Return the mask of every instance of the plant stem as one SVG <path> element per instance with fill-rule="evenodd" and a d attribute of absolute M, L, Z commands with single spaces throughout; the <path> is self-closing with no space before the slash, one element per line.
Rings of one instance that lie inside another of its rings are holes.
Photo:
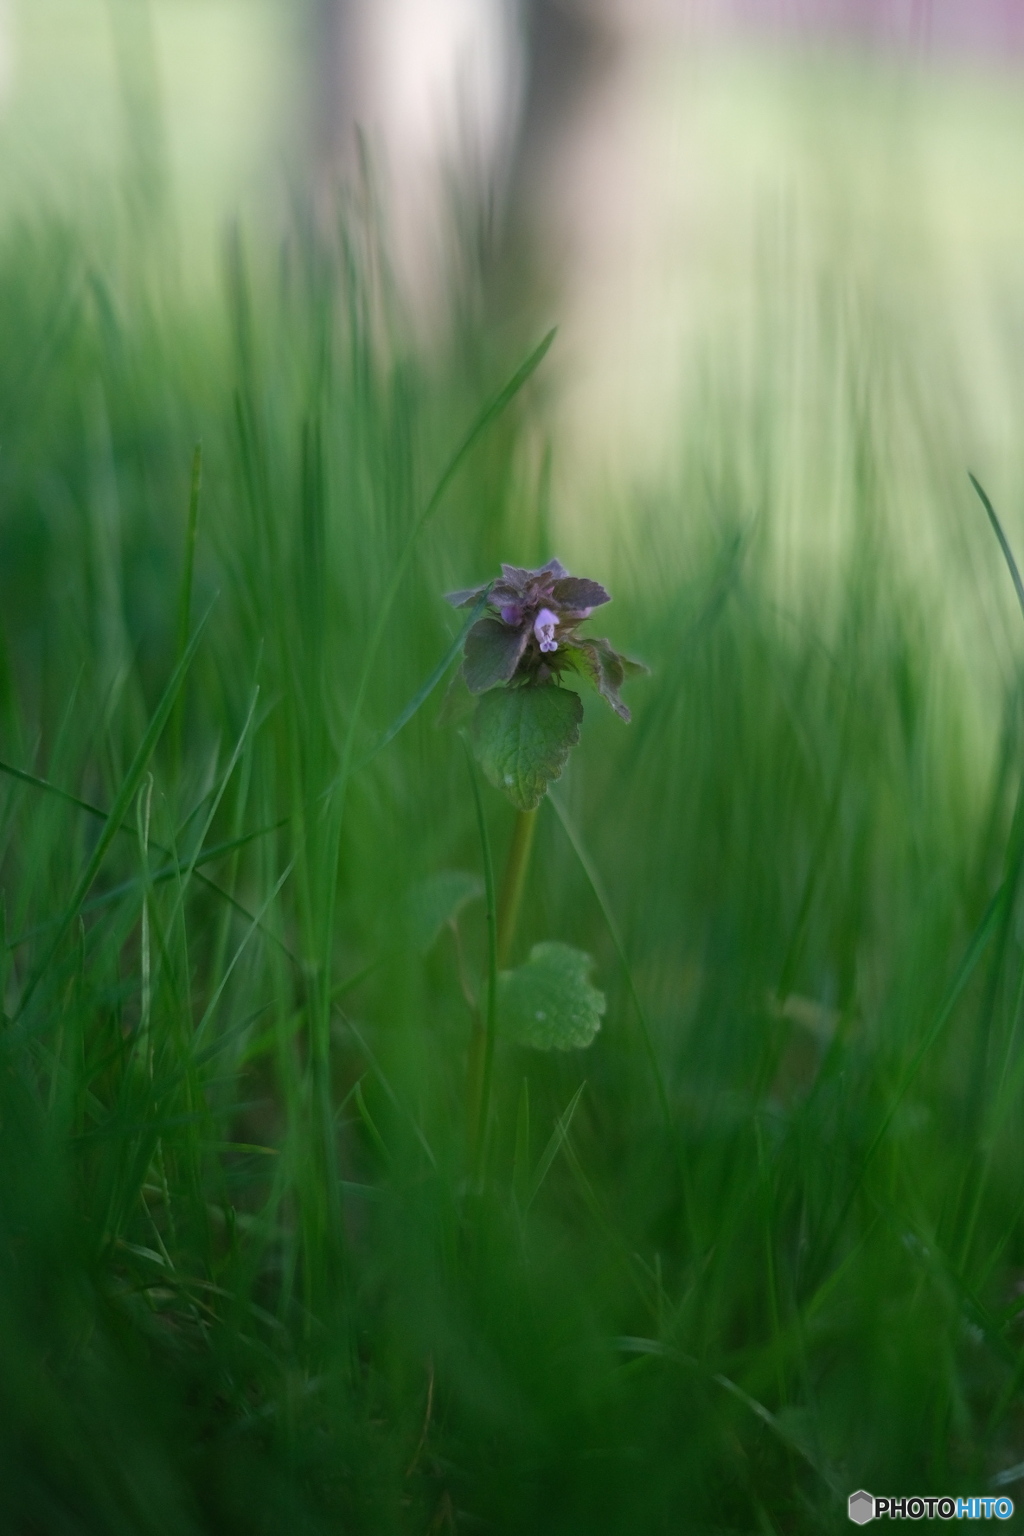
<path fill-rule="evenodd" d="M 494 1050 L 497 977 L 498 970 L 506 966 L 512 950 L 536 826 L 536 811 L 522 811 L 517 814 L 502 880 L 500 899 L 495 904 L 493 875 L 489 845 L 477 781 L 467 751 L 477 811 L 485 871 L 489 949 L 486 1007 L 478 1010 L 470 1037 L 467 1079 L 467 1104 L 471 1159 L 476 1180 L 482 1177 L 485 1162 Z"/>
<path fill-rule="evenodd" d="M 518 811 L 505 866 L 498 909 L 498 925 L 497 952 L 499 969 L 507 966 L 514 942 L 536 828 L 537 810 Z"/>
<path fill-rule="evenodd" d="M 474 1181 L 479 1182 L 482 1176 L 488 1118 L 496 1017 L 498 960 L 495 889 L 490 845 L 479 787 L 469 746 L 463 737 L 476 811 L 484 870 L 488 943 L 486 1008 L 477 1010 L 470 1039 L 467 1078 L 467 1124 Z"/>
<path fill-rule="evenodd" d="M 513 946 L 534 837 L 537 812 L 533 810 L 518 812 L 506 861 L 496 915 L 492 877 L 488 873 L 488 920 L 490 956 L 486 1023 L 478 1013 L 473 1027 L 469 1049 L 468 1098 L 470 1107 L 471 1151 L 475 1174 L 479 1180 L 484 1169 L 493 1065 L 497 976 L 498 970 L 507 966 Z M 484 856 L 489 867 L 489 853 Z"/>

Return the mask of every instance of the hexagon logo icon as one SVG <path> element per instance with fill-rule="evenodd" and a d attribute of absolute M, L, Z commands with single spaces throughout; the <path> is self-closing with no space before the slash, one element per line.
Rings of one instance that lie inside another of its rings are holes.
<path fill-rule="evenodd" d="M 872 1520 L 875 1514 L 874 1499 L 871 1494 L 862 1489 L 849 1496 L 848 1505 L 848 1515 L 850 1520 L 858 1525 L 862 1525 Z"/>

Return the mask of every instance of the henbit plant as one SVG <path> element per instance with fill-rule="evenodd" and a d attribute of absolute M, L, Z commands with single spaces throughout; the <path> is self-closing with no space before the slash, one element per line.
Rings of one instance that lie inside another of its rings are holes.
<path fill-rule="evenodd" d="M 535 943 L 526 962 L 514 970 L 505 970 L 512 951 L 534 839 L 537 810 L 551 782 L 560 777 L 571 750 L 579 741 L 583 704 L 578 694 L 561 686 L 562 673 L 572 670 L 588 678 L 623 721 L 631 719 L 619 690 L 626 679 L 648 669 L 616 651 L 608 639 L 580 635 L 580 628 L 596 608 L 610 601 L 610 593 L 596 580 L 571 576 L 556 558 L 537 569 L 526 569 L 503 563 L 500 579 L 447 595 L 453 607 L 492 610 L 472 623 L 465 634 L 461 675 L 471 695 L 480 695 L 471 723 L 471 743 L 489 781 L 506 795 L 518 811 L 496 911 L 489 847 L 478 788 L 473 781 L 485 867 L 488 910 L 489 957 L 486 1014 L 475 1008 L 467 1080 L 467 1112 L 474 1162 L 479 1171 L 486 1149 L 495 1030 L 522 1045 L 548 1050 L 585 1048 L 593 1042 L 605 1009 L 605 998 L 588 980 L 593 961 L 588 953 L 559 942 Z"/>

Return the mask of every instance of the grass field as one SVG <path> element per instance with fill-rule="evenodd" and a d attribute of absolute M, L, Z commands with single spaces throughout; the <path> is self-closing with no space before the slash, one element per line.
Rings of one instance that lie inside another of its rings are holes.
<path fill-rule="evenodd" d="M 807 1532 L 847 1529 L 846 1494 L 979 1494 L 1024 1462 L 1024 941 L 1021 638 L 1011 579 L 961 456 L 953 368 L 822 287 L 818 317 L 784 354 L 821 408 L 784 433 L 777 413 L 785 291 L 737 373 L 714 365 L 682 416 L 674 474 L 564 519 L 548 471 L 553 351 L 500 411 L 488 409 L 542 337 L 477 333 L 426 356 L 406 340 L 372 230 L 353 222 L 332 242 L 299 230 L 271 255 L 234 241 L 222 300 L 185 304 L 154 253 L 39 220 L 7 230 L 0 256 L 0 986 L 0 1526 L 21 1533 Z M 447 685 L 461 619 L 442 594 L 554 556 L 612 589 L 607 632 L 651 669 L 629 685 L 628 727 L 586 689 L 583 739 L 540 816 L 511 963 L 552 939 L 588 951 L 607 1004 L 600 1031 L 586 1050 L 534 1051 L 498 1036 L 486 1157 L 473 1145 L 471 1045 L 489 985 L 486 866 L 503 869 L 514 812 L 468 764 Z M 823 510 L 809 559 L 789 560 L 795 482 Z"/>

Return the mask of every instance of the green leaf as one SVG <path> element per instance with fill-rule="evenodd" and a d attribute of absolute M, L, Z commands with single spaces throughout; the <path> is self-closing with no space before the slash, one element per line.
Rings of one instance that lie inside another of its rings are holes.
<path fill-rule="evenodd" d="M 627 678 L 645 673 L 648 669 L 642 664 L 631 660 L 616 651 L 607 639 L 587 639 L 574 642 L 569 654 L 573 665 L 590 680 L 601 695 L 627 724 L 631 718 L 629 709 L 621 698 L 619 690 Z"/>
<path fill-rule="evenodd" d="M 445 924 L 455 917 L 466 903 L 483 895 L 483 883 L 475 874 L 460 870 L 442 870 L 416 883 L 408 893 L 405 914 L 411 940 L 418 952 L 424 955 L 432 948 Z"/>
<path fill-rule="evenodd" d="M 499 690 L 486 694 L 478 705 L 471 727 L 474 750 L 490 783 L 503 790 L 518 810 L 533 810 L 544 796 L 549 782 L 560 777 L 571 747 L 578 743 L 583 712 L 582 701 L 577 693 L 551 684 Z"/>
<path fill-rule="evenodd" d="M 513 970 L 500 973 L 498 999 L 498 1030 L 520 1044 L 539 1049 L 579 1049 L 590 1045 L 599 1028 L 606 1005 L 605 995 L 590 984 L 589 975 L 593 962 L 588 954 L 559 942 L 545 942 L 534 946 L 526 963 Z"/>
<path fill-rule="evenodd" d="M 494 618 L 483 618 L 473 625 L 466 637 L 465 645 L 464 678 L 471 693 L 478 694 L 512 678 L 527 643 L 528 630 L 513 628 Z"/>

